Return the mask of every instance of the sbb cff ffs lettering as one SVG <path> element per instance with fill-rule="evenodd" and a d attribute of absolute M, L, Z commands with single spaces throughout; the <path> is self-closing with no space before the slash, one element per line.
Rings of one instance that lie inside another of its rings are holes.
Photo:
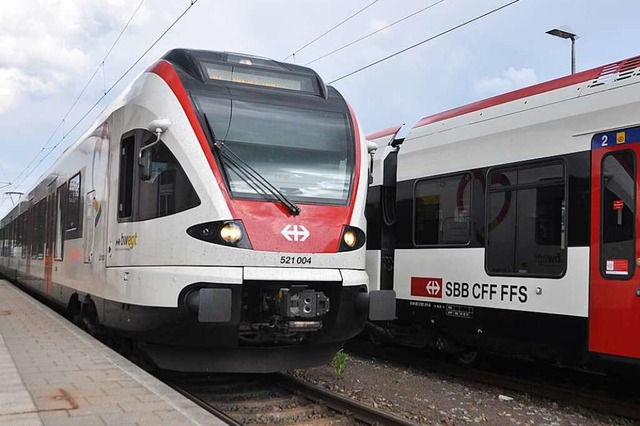
<path fill-rule="evenodd" d="M 501 301 L 525 303 L 528 299 L 527 291 L 527 287 L 523 285 L 500 284 L 488 283 L 475 283 L 471 285 L 465 282 L 454 282 L 448 281 L 445 286 L 445 296 L 459 298 L 472 298 L 478 300 L 497 300 Z"/>

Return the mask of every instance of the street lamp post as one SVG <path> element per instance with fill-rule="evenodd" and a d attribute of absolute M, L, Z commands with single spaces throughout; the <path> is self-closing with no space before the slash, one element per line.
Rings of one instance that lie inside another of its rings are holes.
<path fill-rule="evenodd" d="M 551 35 L 565 39 L 571 39 L 571 73 L 575 74 L 576 69 L 575 60 L 575 42 L 579 37 L 574 33 L 573 33 L 571 29 L 567 27 L 562 27 L 547 31 L 546 33 Z"/>

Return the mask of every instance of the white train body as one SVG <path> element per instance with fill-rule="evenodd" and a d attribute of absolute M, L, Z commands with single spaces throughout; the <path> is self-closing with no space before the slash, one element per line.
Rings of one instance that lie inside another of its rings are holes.
<path fill-rule="evenodd" d="M 103 114 L 96 124 L 66 151 L 39 183 L 2 222 L 3 235 L 2 272 L 75 313 L 88 317 L 87 321 L 135 338 L 159 366 L 183 370 L 271 371 L 326 362 L 341 343 L 361 331 L 369 311 L 393 305 L 384 293 L 369 306 L 364 243 L 367 152 L 354 114 L 338 93 L 309 69 L 248 56 L 176 49 L 143 73 Z M 227 158 L 238 151 L 249 168 Z"/>
<path fill-rule="evenodd" d="M 633 58 L 499 96 L 421 119 L 404 139 L 395 139 L 399 126 L 368 136 L 384 149 L 373 169 L 380 172 L 370 189 L 368 211 L 379 213 L 369 215 L 367 266 L 373 287 L 396 290 L 398 298 L 398 325 L 391 334 L 409 344 L 431 344 L 450 351 L 491 350 L 582 362 L 595 355 L 608 359 L 639 359 L 640 294 L 636 264 L 640 265 L 640 244 L 636 234 L 638 174 L 635 160 L 640 144 L 640 58 Z"/>

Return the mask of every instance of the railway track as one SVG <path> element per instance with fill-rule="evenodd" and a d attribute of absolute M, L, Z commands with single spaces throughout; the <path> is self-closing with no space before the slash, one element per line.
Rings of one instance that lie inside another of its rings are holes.
<path fill-rule="evenodd" d="M 640 382 L 613 381 L 604 375 L 538 364 L 513 358 L 493 357 L 477 367 L 466 368 L 430 355 L 427 351 L 394 346 L 376 347 L 359 340 L 357 346 L 353 344 L 347 346 L 347 351 L 355 355 L 378 358 L 397 365 L 419 369 L 440 375 L 445 375 L 464 380 L 515 391 L 569 405 L 573 405 L 611 415 L 625 417 L 640 422 Z"/>
<path fill-rule="evenodd" d="M 418 424 L 313 385 L 282 374 L 256 375 L 221 374 L 209 375 L 190 375 L 168 374 L 162 378 L 165 382 L 202 407 L 231 425 L 258 425 L 271 424 L 304 426 L 365 425 L 415 426 Z"/>

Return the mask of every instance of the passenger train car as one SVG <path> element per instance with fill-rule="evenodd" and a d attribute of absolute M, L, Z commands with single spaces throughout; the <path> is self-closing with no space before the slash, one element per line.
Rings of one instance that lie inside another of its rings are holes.
<path fill-rule="evenodd" d="M 367 147 L 355 115 L 341 95 L 308 68 L 241 54 L 175 49 L 144 71 L 77 142 L 70 147 L 2 221 L 1 272 L 65 308 L 90 330 L 106 329 L 134 340 L 159 367 L 173 370 L 265 372 L 327 363 L 343 342 L 361 331 L 367 318 L 393 319 L 395 306 L 392 292 L 369 292 L 365 264 L 365 203 L 368 170 Z"/>
<path fill-rule="evenodd" d="M 398 320 L 392 324 L 376 324 L 374 336 L 414 346 L 430 345 L 457 355 L 461 362 L 473 362 L 479 350 L 509 353 L 580 366 L 608 365 L 608 361 L 637 363 L 640 359 L 640 251 L 638 203 L 640 144 L 640 56 L 494 97 L 421 119 L 404 138 L 398 137 L 400 125 L 367 136 L 377 147 L 367 208 L 368 222 L 367 267 L 373 287 L 397 291 Z"/>

